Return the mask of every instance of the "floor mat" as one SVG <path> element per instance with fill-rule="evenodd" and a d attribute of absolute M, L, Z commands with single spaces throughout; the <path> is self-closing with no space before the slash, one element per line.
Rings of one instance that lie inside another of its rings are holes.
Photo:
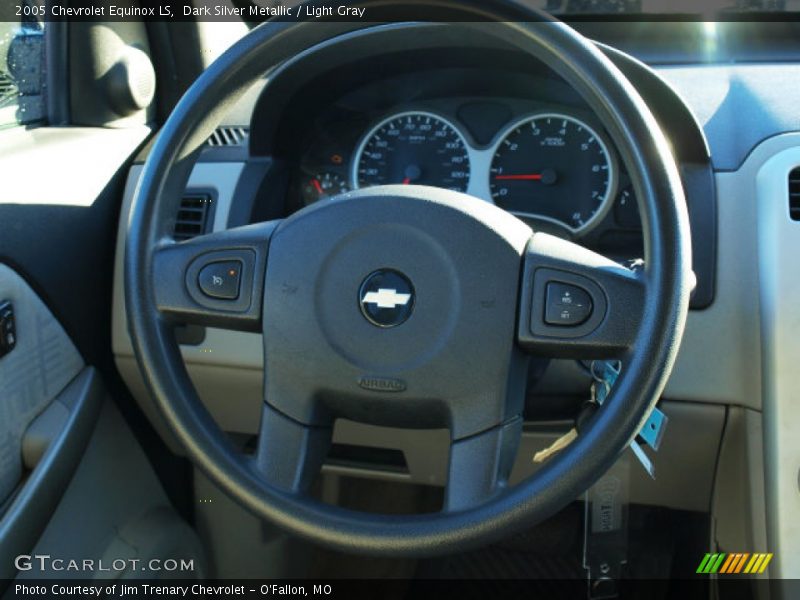
<path fill-rule="evenodd" d="M 586 572 L 583 568 L 583 504 L 575 503 L 544 523 L 524 531 L 503 542 L 481 550 L 420 562 L 415 577 L 425 580 L 472 580 L 470 587 L 459 586 L 459 594 L 466 592 L 466 597 L 479 597 L 486 594 L 523 594 L 529 598 L 587 598 Z M 688 512 L 634 505 L 630 507 L 628 561 L 624 569 L 624 576 L 633 582 L 622 586 L 630 592 L 620 597 L 642 598 L 641 590 L 647 588 L 647 600 L 690 600 L 707 597 L 707 582 L 693 574 L 708 539 L 708 516 Z"/>

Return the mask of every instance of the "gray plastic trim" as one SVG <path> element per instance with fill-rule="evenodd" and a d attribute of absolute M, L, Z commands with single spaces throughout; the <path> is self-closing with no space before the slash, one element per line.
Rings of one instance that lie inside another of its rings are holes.
<path fill-rule="evenodd" d="M 800 495 L 797 490 L 800 465 L 800 437 L 796 434 L 800 423 L 800 388 L 797 377 L 797 361 L 800 354 L 800 338 L 797 333 L 800 322 L 800 271 L 797 260 L 800 255 L 800 223 L 792 220 L 789 213 L 788 186 L 788 173 L 800 165 L 800 134 L 791 134 L 771 141 L 768 145 L 775 146 L 793 142 L 793 146 L 784 148 L 764 162 L 754 155 L 745 165 L 755 164 L 757 171 L 755 179 L 758 225 L 758 265 L 760 280 L 760 313 L 762 329 L 761 345 L 763 404 L 767 518 L 769 549 L 775 556 L 769 568 L 770 577 L 795 578 L 800 573 Z"/>
<path fill-rule="evenodd" d="M 35 584 L 47 580 L 74 580 L 167 579 L 178 576 L 182 579 L 202 578 L 208 574 L 204 553 L 197 536 L 189 525 L 175 513 L 147 457 L 113 401 L 103 400 L 97 421 L 86 448 L 66 490 L 58 495 L 56 508 L 48 517 L 47 527 L 33 546 L 28 547 L 23 553 L 33 555 L 47 555 L 64 561 L 60 568 L 52 562 L 42 565 L 34 559 L 31 570 L 19 571 L 14 583 Z M 193 561 L 192 568 L 172 572 L 164 570 L 152 571 L 148 569 L 150 559 L 170 559 Z M 71 559 L 82 565 L 85 560 L 94 561 L 94 569 L 88 570 L 63 568 Z M 109 567 L 120 558 L 127 561 L 123 570 Z M 98 568 L 98 561 L 102 561 L 104 568 Z"/>
<path fill-rule="evenodd" d="M 22 439 L 22 457 L 25 468 L 32 471 L 43 458 L 48 448 L 65 428 L 70 416 L 70 412 L 62 402 L 56 400 L 49 405 L 29 426 Z"/>
<path fill-rule="evenodd" d="M 756 217 L 755 170 L 746 165 L 740 172 L 716 174 L 718 238 L 715 300 L 712 305 L 701 311 L 689 311 L 680 351 L 664 394 L 666 398 L 737 405 L 757 410 L 761 408 L 760 367 L 757 352 L 760 341 L 758 315 L 758 252 L 755 227 Z"/>
<path fill-rule="evenodd" d="M 182 353 L 188 364 L 215 365 L 263 370 L 263 343 L 261 334 L 239 332 L 208 328 L 204 342 L 197 346 L 182 346 Z M 142 169 L 142 165 L 133 165 L 130 170 L 124 193 L 116 250 L 112 315 L 112 347 L 116 357 L 134 356 L 128 332 L 124 297 L 122 260 L 124 255 L 126 233 L 132 200 Z M 234 192 L 244 167 L 244 163 L 197 163 L 187 185 L 188 189 L 211 189 L 215 191 L 217 204 L 214 213 L 213 233 L 226 230 Z M 258 389 L 257 398 L 262 393 Z"/>
<path fill-rule="evenodd" d="M 702 512 L 710 511 L 718 449 L 722 436 L 725 419 L 725 407 L 679 402 L 665 402 L 660 406 L 671 419 L 663 443 L 657 454 L 651 454 L 657 473 L 655 481 L 642 469 L 634 469 L 631 478 L 631 502 Z M 447 430 L 407 430 L 382 428 L 346 421 L 337 421 L 334 433 L 334 442 L 370 448 L 388 448 L 402 451 L 408 468 L 407 474 L 386 470 L 326 464 L 323 471 L 331 474 L 439 486 L 444 485 L 447 468 L 447 452 L 450 442 Z M 549 446 L 573 425 L 567 422 L 526 424 L 510 480 L 513 485 L 532 475 L 543 466 L 532 461 L 535 454 Z"/>
<path fill-rule="evenodd" d="M 751 549 L 755 551 L 772 550 L 767 542 L 765 500 L 762 413 L 737 407 L 728 407 L 724 434 L 720 449 L 714 488 L 712 511 L 712 542 L 722 549 Z M 766 573 L 757 576 L 761 578 L 768 578 Z M 768 596 L 755 596 L 759 600 Z"/>
<path fill-rule="evenodd" d="M 0 580 L 7 580 L 15 576 L 14 557 L 31 549 L 45 529 L 80 462 L 95 425 L 105 393 L 98 374 L 93 367 L 86 367 L 54 401 L 63 405 L 69 412 L 69 417 L 61 433 L 50 445 L 29 477 L 21 487 L 0 520 Z"/>
<path fill-rule="evenodd" d="M 710 147 L 713 166 L 718 171 L 735 171 L 742 168 L 752 150 L 759 144 L 779 134 L 800 129 L 800 112 L 796 109 L 800 101 L 800 65 L 795 60 L 785 62 L 738 64 L 714 64 L 662 66 L 655 69 L 682 97 L 704 129 Z M 760 33 L 769 37 L 762 28 Z"/>

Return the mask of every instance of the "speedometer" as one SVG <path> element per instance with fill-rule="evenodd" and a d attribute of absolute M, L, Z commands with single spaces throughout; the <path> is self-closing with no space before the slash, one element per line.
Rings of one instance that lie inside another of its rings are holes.
<path fill-rule="evenodd" d="M 405 184 L 426 185 L 466 192 L 469 183 L 470 171 L 468 151 L 464 138 L 452 124 L 435 114 L 417 111 L 398 114 L 390 117 L 377 124 L 363 139 L 356 153 L 353 165 L 352 184 L 354 188 L 393 184 Z"/>
<path fill-rule="evenodd" d="M 611 205 L 617 176 L 614 161 L 603 138 L 590 126 L 577 118 L 561 114 L 549 113 L 526 118 L 510 127 L 501 138 L 494 152 L 490 172 L 490 188 L 493 199 L 498 206 L 512 212 L 557 223 L 576 233 L 588 231 L 604 217 Z"/>

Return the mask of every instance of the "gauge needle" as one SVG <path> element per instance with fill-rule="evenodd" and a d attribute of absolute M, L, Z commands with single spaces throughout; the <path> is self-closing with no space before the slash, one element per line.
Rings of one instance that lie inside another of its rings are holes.
<path fill-rule="evenodd" d="M 422 173 L 420 167 L 414 164 L 406 166 L 404 173 L 403 185 L 408 185 L 412 183 L 412 181 L 417 181 L 420 177 Z"/>
<path fill-rule="evenodd" d="M 319 195 L 324 195 L 324 191 L 318 179 L 315 178 L 310 181 Z"/>
<path fill-rule="evenodd" d="M 501 180 L 525 180 L 538 181 L 543 179 L 543 174 L 521 174 L 517 175 L 496 175 L 494 179 Z"/>

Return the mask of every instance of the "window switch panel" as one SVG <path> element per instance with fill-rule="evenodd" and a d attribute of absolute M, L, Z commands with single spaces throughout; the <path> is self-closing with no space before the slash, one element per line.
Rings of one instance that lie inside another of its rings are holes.
<path fill-rule="evenodd" d="M 10 353 L 16 345 L 17 339 L 17 335 L 13 307 L 10 301 L 0 301 L 0 358 Z"/>

